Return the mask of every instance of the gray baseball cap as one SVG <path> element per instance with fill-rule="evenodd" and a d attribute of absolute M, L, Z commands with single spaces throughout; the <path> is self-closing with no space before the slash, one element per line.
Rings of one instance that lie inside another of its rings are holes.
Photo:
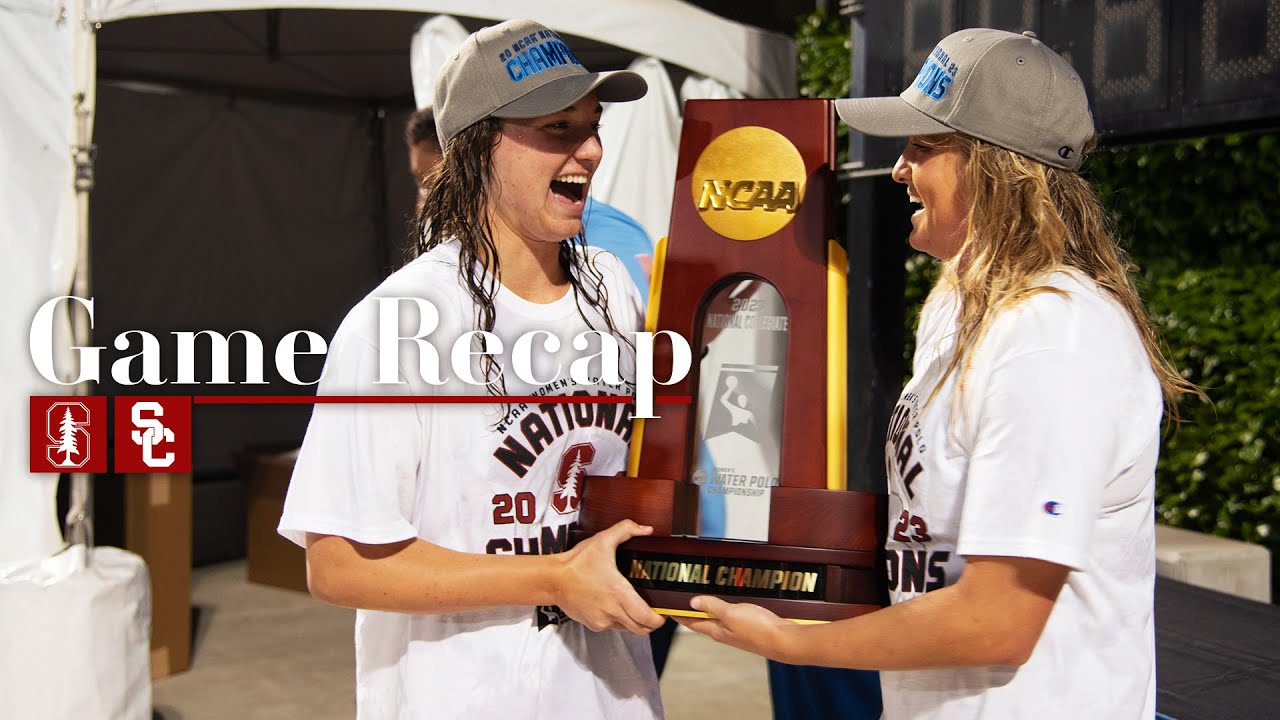
<path fill-rule="evenodd" d="M 1058 168 L 1078 170 L 1083 161 L 1083 148 L 1096 133 L 1083 84 L 1068 62 L 1030 33 L 1019 34 L 977 27 L 948 35 L 932 50 L 912 84 L 897 97 L 837 99 L 834 104 L 841 119 L 851 127 L 869 135 L 895 137 L 961 132 Z"/>
<path fill-rule="evenodd" d="M 530 118 L 559 112 L 593 91 L 601 102 L 621 102 L 639 99 L 647 92 L 647 84 L 641 75 L 628 71 L 589 73 L 556 33 L 543 25 L 529 20 L 511 20 L 474 32 L 444 64 L 436 85 L 433 104 L 438 135 L 442 148 L 460 131 L 485 117 Z"/>

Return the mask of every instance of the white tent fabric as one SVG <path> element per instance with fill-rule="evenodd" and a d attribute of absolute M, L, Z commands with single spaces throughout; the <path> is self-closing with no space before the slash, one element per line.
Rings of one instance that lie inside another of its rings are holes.
<path fill-rule="evenodd" d="M 65 718 L 106 717 L 140 720 L 150 717 L 150 594 L 145 563 L 136 555 L 114 548 L 91 549 L 81 544 L 55 555 L 62 543 L 55 512 L 56 475 L 30 475 L 27 466 L 28 440 L 27 395 L 70 395 L 70 388 L 49 383 L 34 372 L 29 354 L 29 323 L 46 299 L 71 292 L 78 265 L 84 269 L 83 244 L 88 199 L 75 191 L 73 147 L 90 142 L 94 96 L 94 38 L 80 4 L 5 0 L 0 10 L 0 118 L 0 236 L 5 262 L 0 264 L 0 301 L 7 309 L 0 324 L 0 400 L 9 411 L 0 415 L 0 635 L 6 642 L 0 657 L 0 691 L 6 713 L 15 717 Z M 72 327 L 61 312 L 55 330 L 58 348 L 67 348 Z M 55 356 L 56 365 L 67 370 L 67 352 Z"/>
<path fill-rule="evenodd" d="M 91 0 L 90 19 L 99 22 L 149 15 L 276 8 L 395 10 L 494 19 L 529 18 L 560 32 L 595 39 L 615 46 L 660 59 L 716 79 L 750 97 L 790 97 L 796 95 L 794 45 L 790 38 L 737 23 L 677 0 L 566 0 L 537 4 L 517 0 L 394 0 L 179 0 Z"/>
<path fill-rule="evenodd" d="M 654 58 L 639 58 L 627 68 L 644 77 L 650 87 L 646 96 L 635 102 L 607 104 L 601 119 L 601 140 L 605 149 L 604 160 L 592 180 L 592 195 L 631 216 L 645 229 L 652 244 L 668 233 L 681 123 L 680 111 L 670 79 L 661 62 Z"/>
<path fill-rule="evenodd" d="M 425 22 L 414 35 L 411 42 L 410 57 L 415 103 L 418 109 L 430 106 L 433 102 L 436 81 L 445 62 L 470 34 L 453 16 L 439 15 Z"/>
<path fill-rule="evenodd" d="M 55 476 L 29 474 L 27 464 L 29 442 L 27 408 L 29 395 L 69 394 L 67 389 L 50 384 L 34 372 L 29 353 L 30 322 L 39 306 L 48 299 L 70 291 L 76 258 L 76 205 L 71 151 L 76 139 L 72 99 L 79 69 L 74 64 L 76 43 L 85 41 L 75 22 L 56 22 L 59 15 L 52 3 L 23 0 L 18 6 L 0 6 L 0 67 L 6 68 L 0 79 L 0 235 L 5 261 L 0 264 L 0 301 L 6 309 L 0 319 L 0 400 L 8 410 L 0 416 L 0 565 L 48 555 L 62 544 L 54 509 Z M 69 337 L 70 327 L 65 321 L 56 328 L 63 342 Z"/>

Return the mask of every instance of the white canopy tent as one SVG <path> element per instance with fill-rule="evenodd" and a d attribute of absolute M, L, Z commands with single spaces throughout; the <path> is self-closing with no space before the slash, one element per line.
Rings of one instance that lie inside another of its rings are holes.
<path fill-rule="evenodd" d="M 0 399 L 8 410 L 0 416 L 0 573 L 55 554 L 62 542 L 54 509 L 55 478 L 28 473 L 28 395 L 73 395 L 73 387 L 52 384 L 35 373 L 28 338 L 36 309 L 49 298 L 70 294 L 96 296 L 95 344 L 104 346 L 103 376 L 114 356 L 110 341 L 124 329 L 144 329 L 164 338 L 170 330 L 253 330 L 267 343 L 296 328 L 331 334 L 344 310 L 395 265 L 396 242 L 412 195 L 398 134 L 412 105 L 408 55 L 410 36 L 423 19 L 434 14 L 456 15 L 467 30 L 510 17 L 531 17 L 565 34 L 590 69 L 619 69 L 645 57 L 663 62 L 677 81 L 710 79 L 727 92 L 760 97 L 794 95 L 794 50 L 790 39 L 721 18 L 677 0 L 564 0 L 534 5 L 513 0 L 274 0 L 0 0 L 0 189 L 0 293 L 5 309 L 0 325 Z M 227 463 L 227 447 L 300 438 L 306 412 L 199 413 L 195 427 L 197 468 Z M 653 165 L 642 116 L 618 122 L 627 131 L 613 158 L 618 166 Z M 69 319 L 55 327 L 63 380 L 73 380 Z M 115 385 L 105 376 L 94 393 L 143 394 L 167 390 Z M 184 387 L 172 393 L 245 392 L 254 388 Z M 261 385 L 260 392 L 285 393 L 296 387 Z M 651 229 L 664 223 L 651 217 L 641 220 Z M 72 697 L 63 688 L 46 695 Z"/>
<path fill-rule="evenodd" d="M 323 9 L 404 11 L 425 14 L 443 14 L 496 21 L 519 17 L 535 20 L 561 32 L 653 57 L 715 79 L 752 97 L 787 97 L 795 94 L 794 46 L 789 38 L 724 19 L 680 0 L 558 0 L 553 3 L 531 4 L 522 0 L 282 0 L 259 2 L 240 0 L 99 0 L 89 2 L 88 20 L 101 23 L 130 18 L 186 13 L 298 8 Z"/>

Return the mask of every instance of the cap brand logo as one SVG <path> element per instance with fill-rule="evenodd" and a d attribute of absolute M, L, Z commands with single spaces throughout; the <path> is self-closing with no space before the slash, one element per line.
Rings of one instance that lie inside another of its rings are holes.
<path fill-rule="evenodd" d="M 757 240 L 776 233 L 790 222 L 802 202 L 807 178 L 803 160 L 799 152 L 787 138 L 773 130 L 757 126 L 747 126 L 730 130 L 713 139 L 702 152 L 695 165 L 691 184 L 692 198 L 702 220 L 714 231 L 727 238 L 743 241 Z"/>
<path fill-rule="evenodd" d="M 931 55 L 921 67 L 914 84 L 917 89 L 935 100 L 942 100 L 956 75 L 958 68 L 954 63 L 950 63 L 949 55 L 940 47 L 935 47 Z"/>

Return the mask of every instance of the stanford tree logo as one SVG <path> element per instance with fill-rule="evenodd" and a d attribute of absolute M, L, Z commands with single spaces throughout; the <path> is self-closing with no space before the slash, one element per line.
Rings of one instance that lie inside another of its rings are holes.
<path fill-rule="evenodd" d="M 557 485 L 552 497 L 552 505 L 558 514 L 567 515 L 577 511 L 580 503 L 581 481 L 587 474 L 587 469 L 594 459 L 596 451 L 592 443 L 579 443 L 569 447 L 562 456 L 556 478 Z"/>
<path fill-rule="evenodd" d="M 48 438 L 55 440 L 56 444 L 48 447 L 46 458 L 55 466 L 62 469 L 81 468 L 89 461 L 91 449 L 89 432 L 87 428 L 91 422 L 91 412 L 83 403 L 59 403 L 49 408 L 47 414 L 46 429 L 52 429 L 55 414 L 61 411 L 61 416 L 57 423 L 57 432 L 46 432 Z"/>
<path fill-rule="evenodd" d="M 30 407 L 30 472 L 105 472 L 107 464 L 106 441 L 106 399 L 102 397 L 66 397 L 32 396 Z"/>

